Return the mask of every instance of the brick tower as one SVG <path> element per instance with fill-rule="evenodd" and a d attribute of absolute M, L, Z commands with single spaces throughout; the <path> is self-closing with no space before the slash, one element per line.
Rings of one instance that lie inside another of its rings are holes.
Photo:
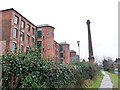
<path fill-rule="evenodd" d="M 90 28 L 90 20 L 86 20 L 88 21 L 85 23 L 87 23 L 88 31 L 88 43 L 89 55 L 88 60 L 89 58 L 89 62 L 94 62 L 93 50 L 92 45 L 91 33 Z"/>

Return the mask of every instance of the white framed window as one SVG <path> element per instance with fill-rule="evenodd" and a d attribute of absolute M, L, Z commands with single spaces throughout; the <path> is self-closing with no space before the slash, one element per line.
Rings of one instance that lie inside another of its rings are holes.
<path fill-rule="evenodd" d="M 27 24 L 27 31 L 29 34 L 30 30 L 30 26 L 31 25 Z"/>
<path fill-rule="evenodd" d="M 24 52 L 23 51 L 23 45 L 20 45 L 20 53 Z"/>
<path fill-rule="evenodd" d="M 26 38 L 26 43 L 29 43 L 30 39 L 29 35 L 27 35 Z"/>
<path fill-rule="evenodd" d="M 13 33 L 13 38 L 17 38 L 17 33 L 18 31 L 15 27 Z"/>
<path fill-rule="evenodd" d="M 12 52 L 15 53 L 17 49 L 17 43 L 13 42 L 12 45 Z"/>
<path fill-rule="evenodd" d="M 20 34 L 20 40 L 23 41 L 24 41 L 24 33 L 22 31 Z"/>
<path fill-rule="evenodd" d="M 15 15 L 14 18 L 14 24 L 18 25 L 18 20 L 19 20 L 18 16 Z"/>
<path fill-rule="evenodd" d="M 25 23 L 22 19 L 21 23 L 21 27 L 22 29 L 25 28 Z"/>
<path fill-rule="evenodd" d="M 29 49 L 29 47 L 26 47 L 26 55 L 28 53 Z"/>
<path fill-rule="evenodd" d="M 32 35 L 34 35 L 35 30 L 36 29 L 32 28 Z"/>

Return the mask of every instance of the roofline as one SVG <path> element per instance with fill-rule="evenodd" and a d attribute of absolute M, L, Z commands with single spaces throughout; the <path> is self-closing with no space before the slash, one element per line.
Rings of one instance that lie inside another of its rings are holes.
<path fill-rule="evenodd" d="M 60 44 L 55 40 L 53 41 L 58 44 Z"/>
<path fill-rule="evenodd" d="M 12 10 L 15 10 L 13 8 L 9 8 L 9 9 L 0 10 L 0 12 Z"/>
<path fill-rule="evenodd" d="M 37 25 L 37 29 L 38 28 L 50 27 L 54 29 L 56 29 L 54 27 L 47 24 L 43 24 L 41 25 Z"/>
<path fill-rule="evenodd" d="M 76 51 L 72 50 L 69 51 L 71 52 L 75 52 L 76 54 Z"/>
<path fill-rule="evenodd" d="M 65 43 L 58 43 L 61 45 L 69 45 L 71 44 Z"/>
<path fill-rule="evenodd" d="M 12 10 L 17 13 L 26 20 L 31 24 L 37 28 L 37 26 L 31 22 L 21 14 L 19 12 L 12 8 L 10 8 L 8 9 L 0 10 L 0 12 Z"/>

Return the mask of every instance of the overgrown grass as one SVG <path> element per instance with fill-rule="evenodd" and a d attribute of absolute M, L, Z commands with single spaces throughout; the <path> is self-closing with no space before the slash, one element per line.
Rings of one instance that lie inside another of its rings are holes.
<path fill-rule="evenodd" d="M 110 77 L 113 84 L 113 88 L 118 88 L 118 82 L 120 85 L 120 78 L 118 78 L 118 75 L 108 72 L 106 72 Z M 118 89 L 120 90 L 120 88 Z"/>
<path fill-rule="evenodd" d="M 103 80 L 104 75 L 100 72 L 97 77 L 93 80 L 86 81 L 86 85 L 87 83 L 88 87 L 85 88 L 99 88 L 101 84 L 102 78 Z"/>

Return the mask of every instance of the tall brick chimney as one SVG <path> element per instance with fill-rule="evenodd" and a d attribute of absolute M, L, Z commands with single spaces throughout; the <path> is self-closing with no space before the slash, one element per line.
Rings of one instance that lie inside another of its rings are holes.
<path fill-rule="evenodd" d="M 93 50 L 92 45 L 91 33 L 90 28 L 90 20 L 86 20 L 88 21 L 85 23 L 87 23 L 88 31 L 88 43 L 89 55 L 88 60 L 89 58 L 89 62 L 94 62 Z"/>

